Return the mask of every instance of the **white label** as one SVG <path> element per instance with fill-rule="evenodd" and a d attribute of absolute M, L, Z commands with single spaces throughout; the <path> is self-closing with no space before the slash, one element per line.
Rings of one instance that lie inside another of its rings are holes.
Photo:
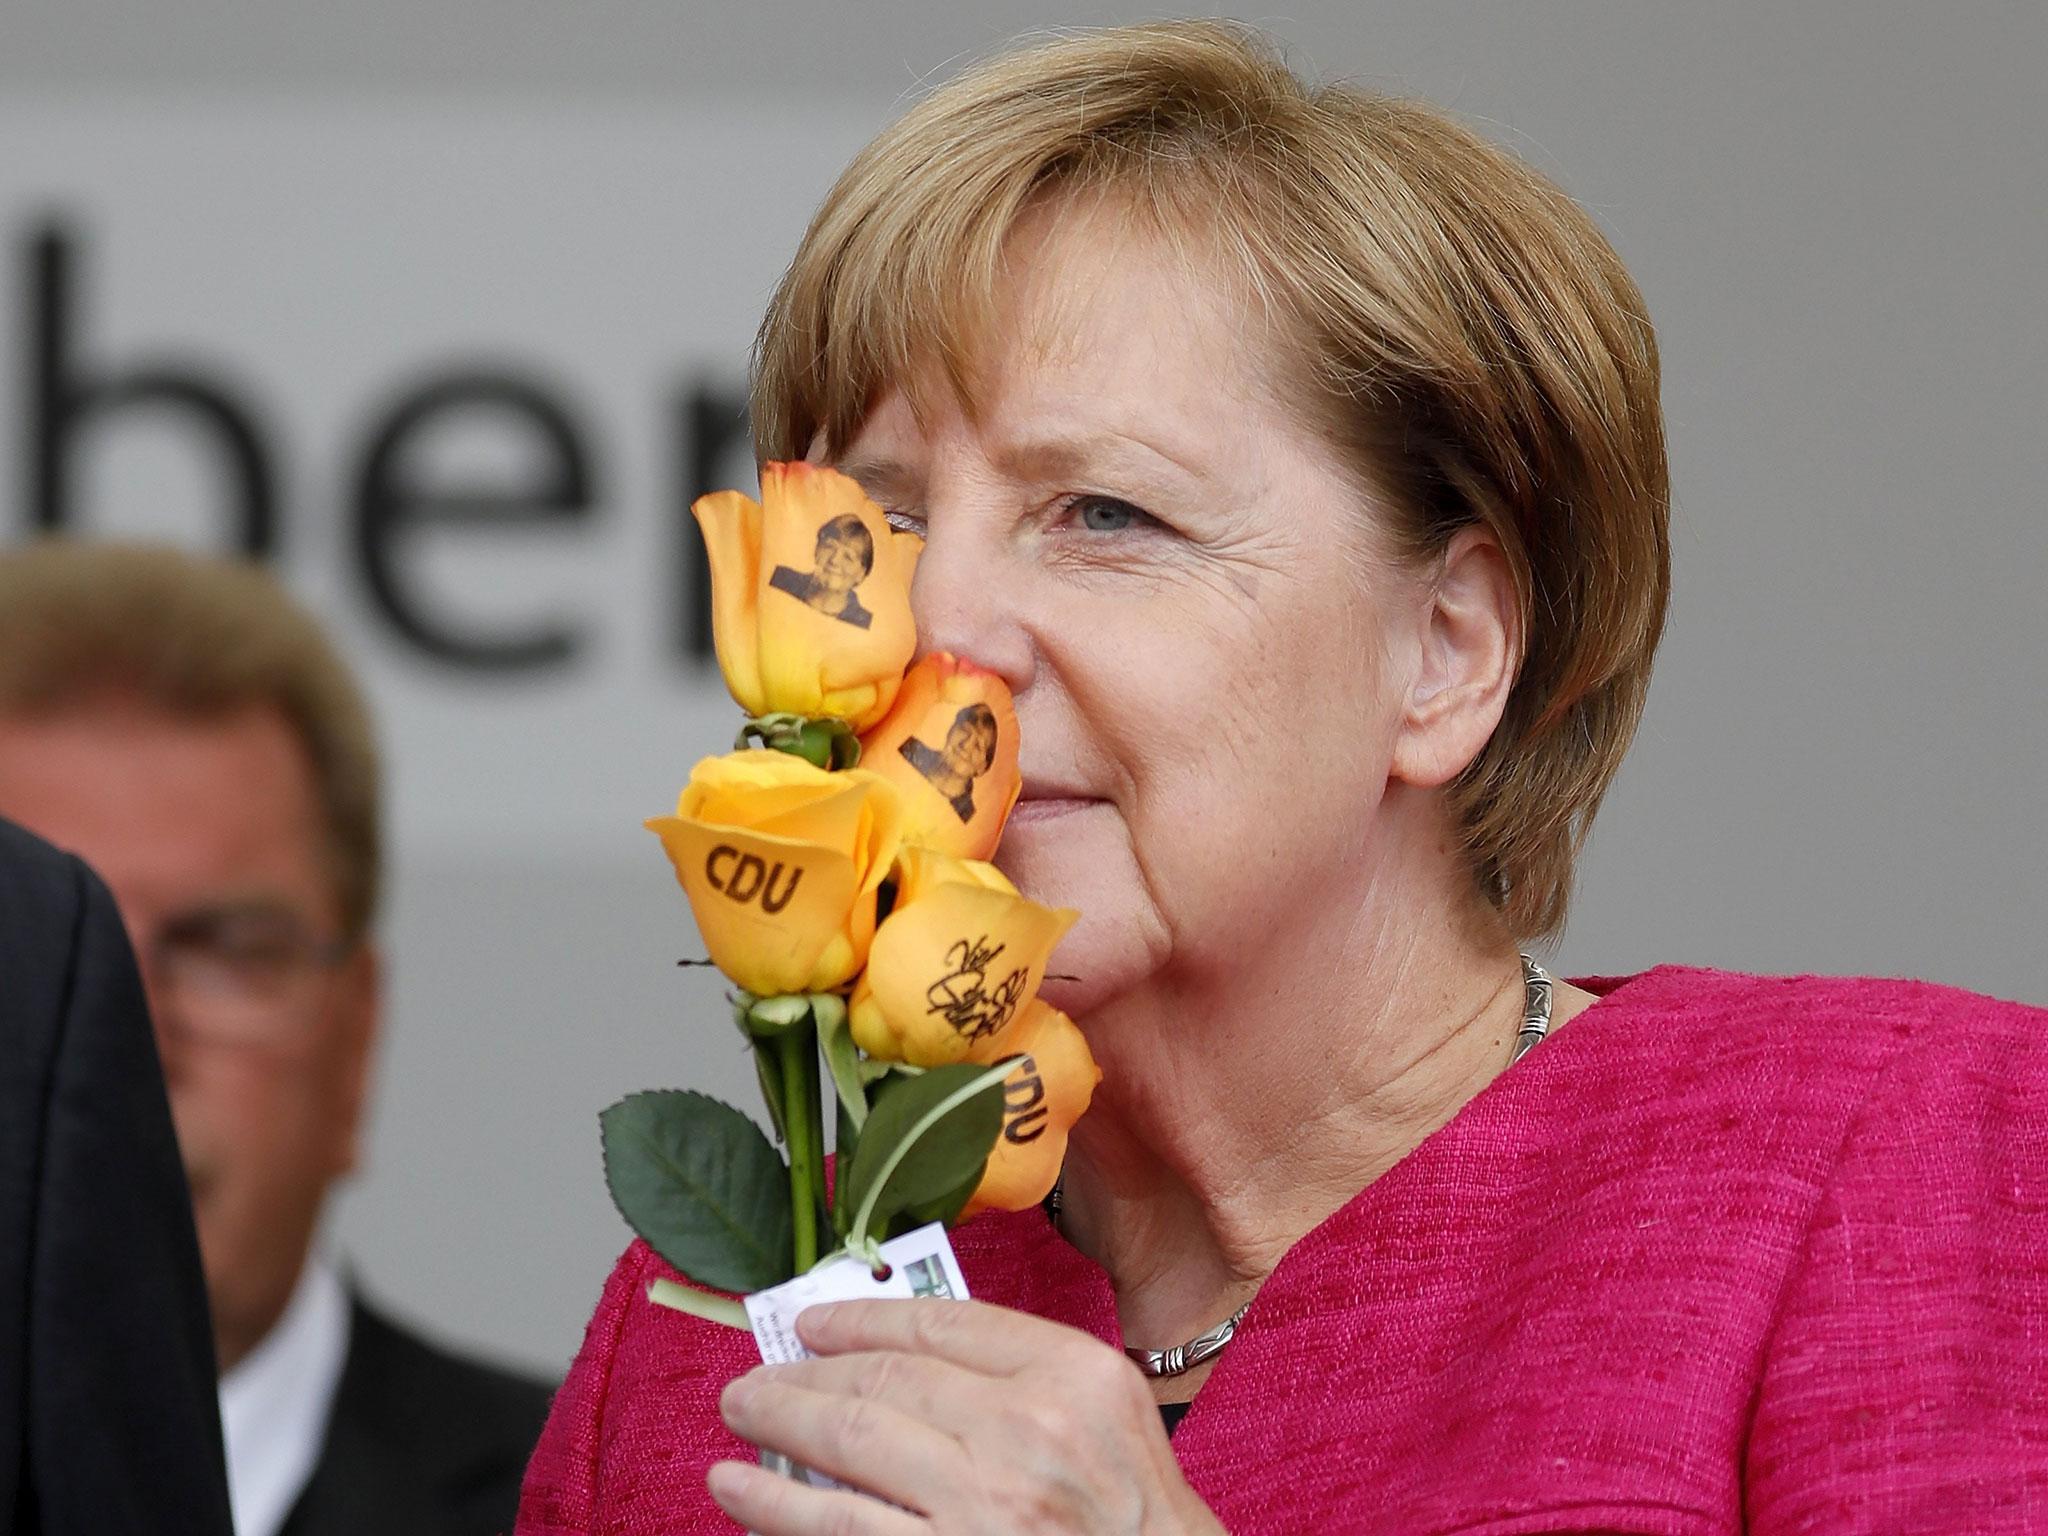
<path fill-rule="evenodd" d="M 942 1224 L 933 1223 L 879 1245 L 887 1269 L 886 1278 L 878 1278 L 863 1260 L 846 1256 L 775 1287 L 745 1297 L 744 1303 L 763 1361 L 774 1366 L 814 1358 L 797 1337 L 794 1320 L 805 1308 L 825 1303 L 865 1299 L 968 1298 L 968 1288 Z M 848 1486 L 764 1449 L 761 1464 L 818 1488 L 843 1488 Z"/>
<path fill-rule="evenodd" d="M 807 1307 L 832 1302 L 867 1299 L 968 1298 L 968 1289 L 942 1224 L 933 1223 L 879 1245 L 888 1277 L 879 1279 L 860 1258 L 844 1257 L 775 1287 L 747 1296 L 744 1304 L 765 1363 L 787 1364 L 813 1357 L 797 1338 L 794 1319 Z"/>

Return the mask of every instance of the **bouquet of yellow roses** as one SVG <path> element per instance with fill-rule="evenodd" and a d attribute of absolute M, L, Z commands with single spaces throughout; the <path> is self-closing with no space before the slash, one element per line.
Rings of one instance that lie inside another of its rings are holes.
<path fill-rule="evenodd" d="M 1043 1200 L 1058 1173 L 1070 1127 L 1085 1109 L 1100 1074 L 1076 1025 L 1037 997 L 1053 949 L 1078 914 L 1026 901 L 988 860 L 1020 788 L 1016 717 L 1000 677 L 945 653 L 918 660 L 908 591 L 922 541 L 895 530 L 852 480 L 830 469 L 798 463 L 764 466 L 761 501 L 723 491 L 694 505 L 710 557 L 715 645 L 727 686 L 747 714 L 733 752 L 697 762 L 671 816 L 652 818 L 713 962 L 734 985 L 733 1017 L 752 1050 L 776 1141 L 738 1109 L 688 1090 L 633 1093 L 601 1115 L 607 1184 L 622 1215 L 655 1251 L 702 1289 L 657 1283 L 654 1300 L 745 1328 L 734 1294 L 765 1290 L 844 1253 L 876 1263 L 879 1243 L 910 1227 Z M 837 1178 L 825 1177 L 825 1084 L 831 1089 Z"/>

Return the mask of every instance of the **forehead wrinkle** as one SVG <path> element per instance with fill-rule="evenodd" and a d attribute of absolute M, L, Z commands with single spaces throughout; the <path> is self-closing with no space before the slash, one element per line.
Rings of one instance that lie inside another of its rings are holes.
<path fill-rule="evenodd" d="M 932 444 L 944 415 L 965 424 L 982 445 L 977 456 L 1009 478 L 1037 483 L 1131 456 L 1126 444 L 1178 475 L 1210 483 L 1227 471 L 1210 433 L 1198 427 L 1178 433 L 1174 401 L 1143 382 L 1167 365 L 1177 375 L 1192 367 L 1207 381 L 1190 398 L 1288 410 L 1274 378 L 1285 362 L 1275 355 L 1271 319 L 1225 260 L 1199 258 L 1129 197 L 1074 195 L 1071 190 L 1027 209 L 1011 232 L 991 299 L 989 323 L 965 368 L 945 369 L 930 354 L 893 383 L 915 435 Z M 875 400 L 831 458 L 865 487 L 915 493 L 925 474 L 901 461 L 893 443 L 864 448 L 881 400 Z M 1142 268 L 1166 280 L 1150 286 L 1151 305 L 1165 312 L 1148 318 L 1131 314 L 1119 287 Z M 1111 327 L 1116 366 L 1109 376 L 1100 372 L 1104 323 Z M 1164 357 L 1177 343 L 1199 354 Z"/>
<path fill-rule="evenodd" d="M 1072 438 L 1056 435 L 1021 436 L 991 446 L 989 461 L 1002 472 L 1016 480 L 1060 480 L 1086 476 L 1088 471 L 1120 466 L 1131 458 L 1131 449 L 1165 463 L 1178 472 L 1201 480 L 1210 477 L 1207 470 L 1183 456 L 1187 450 L 1174 450 L 1146 438 L 1135 430 L 1123 429 Z"/>
<path fill-rule="evenodd" d="M 914 489 L 919 479 L 909 467 L 893 458 L 879 456 L 854 450 L 837 460 L 833 467 L 855 481 L 872 497 L 878 492 L 895 492 Z"/>

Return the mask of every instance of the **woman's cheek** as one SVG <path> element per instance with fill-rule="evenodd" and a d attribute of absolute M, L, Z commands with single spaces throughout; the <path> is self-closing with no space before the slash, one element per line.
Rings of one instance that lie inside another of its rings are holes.
<path fill-rule="evenodd" d="M 1070 814 L 1073 823 L 1056 840 L 1043 835 L 1046 830 L 1012 827 L 995 862 L 1033 901 L 1076 908 L 1083 914 L 1053 953 L 1042 995 L 1054 1006 L 1079 1018 L 1157 973 L 1170 955 L 1167 922 L 1139 865 L 1116 810 L 1102 807 Z"/>

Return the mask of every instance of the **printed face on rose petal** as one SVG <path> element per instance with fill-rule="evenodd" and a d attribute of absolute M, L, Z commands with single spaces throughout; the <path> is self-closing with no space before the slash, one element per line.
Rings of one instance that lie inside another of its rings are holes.
<path fill-rule="evenodd" d="M 1120 208 L 1055 207 L 1030 213 L 1012 239 L 983 393 L 972 416 L 941 386 L 925 392 L 916 410 L 902 391 L 888 392 L 836 460 L 892 518 L 926 537 L 911 593 L 922 652 L 950 652 L 999 674 L 1014 693 L 1025 790 L 994 858 L 1028 896 L 1084 914 L 1062 948 L 1059 970 L 1080 979 L 1047 984 L 1054 1003 L 1079 1015 L 1168 969 L 1193 982 L 1230 972 L 1248 939 L 1306 903 L 1357 909 L 1370 876 L 1374 828 L 1403 703 L 1382 662 L 1408 644 L 1414 577 L 1376 545 L 1374 502 L 1291 400 L 1307 395 L 1268 376 L 1272 323 L 1149 237 Z"/>
<path fill-rule="evenodd" d="M 960 857 L 985 860 L 996 847 L 1020 786 L 1017 723 L 1008 690 L 998 676 L 963 659 L 934 651 L 913 665 L 888 716 L 862 737 L 862 764 L 898 785 L 906 801 L 906 841 Z"/>
<path fill-rule="evenodd" d="M 864 580 L 872 564 L 872 546 L 864 530 L 856 524 L 850 531 L 831 525 L 821 533 L 816 556 L 816 575 L 820 585 L 835 593 L 851 592 Z"/>
<path fill-rule="evenodd" d="M 977 814 L 972 785 L 994 762 L 998 732 L 994 717 L 987 707 L 979 704 L 962 709 L 947 731 L 943 747 L 935 750 L 915 738 L 902 744 L 899 753 L 945 798 L 961 823 L 970 823 Z"/>
<path fill-rule="evenodd" d="M 733 491 L 713 492 L 692 504 L 711 570 L 713 630 L 720 669 L 734 698 L 750 715 L 787 714 L 845 719 L 858 731 L 869 730 L 891 709 L 916 646 L 907 593 L 919 546 L 917 539 L 895 532 L 854 482 L 816 464 L 763 464 L 760 502 Z"/>
<path fill-rule="evenodd" d="M 770 588 L 793 596 L 817 612 L 857 628 L 869 628 L 873 618 L 856 599 L 854 591 L 873 569 L 874 539 L 856 516 L 841 516 L 820 530 L 816 544 L 813 570 L 807 573 L 777 565 L 770 577 Z"/>
<path fill-rule="evenodd" d="M 970 709 L 950 728 L 942 754 L 947 768 L 955 778 L 971 782 L 988 768 L 993 758 L 996 732 L 993 720 L 984 709 L 978 712 Z"/>

